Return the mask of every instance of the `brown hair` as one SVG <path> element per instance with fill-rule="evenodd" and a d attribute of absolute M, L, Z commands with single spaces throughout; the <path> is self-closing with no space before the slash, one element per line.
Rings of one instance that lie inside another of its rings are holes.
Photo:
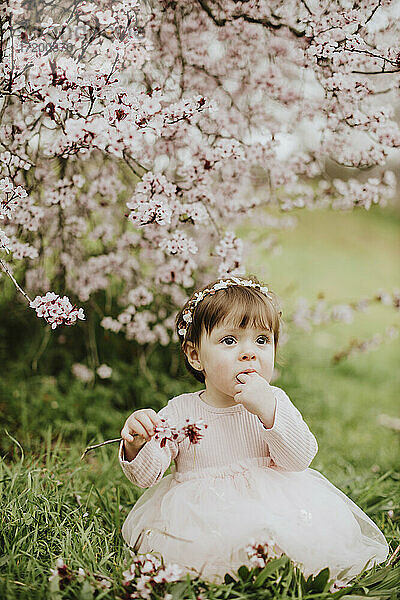
<path fill-rule="evenodd" d="M 201 337 L 203 332 L 210 334 L 214 328 L 224 321 L 229 319 L 229 323 L 236 327 L 245 328 L 249 325 L 256 327 L 269 328 L 274 335 L 275 354 L 278 346 L 282 321 L 281 317 L 282 313 L 276 294 L 269 289 L 267 293 L 273 297 L 270 299 L 257 288 L 238 285 L 233 285 L 216 291 L 212 294 L 206 294 L 193 311 L 192 316 L 192 322 L 186 324 L 187 332 L 184 340 L 178 332 L 183 319 L 183 314 L 193 299 L 195 294 L 206 289 L 212 288 L 216 283 L 230 279 L 230 277 L 222 277 L 195 291 L 178 314 L 175 321 L 175 330 L 180 340 L 186 368 L 200 382 L 205 383 L 204 374 L 191 366 L 186 356 L 187 342 L 191 341 L 195 347 L 199 349 Z M 253 275 L 237 277 L 241 279 L 250 279 L 255 283 L 265 286 Z"/>

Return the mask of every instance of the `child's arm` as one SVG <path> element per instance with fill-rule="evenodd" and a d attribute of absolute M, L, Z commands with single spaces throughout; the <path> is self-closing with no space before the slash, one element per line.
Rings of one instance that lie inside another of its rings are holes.
<path fill-rule="evenodd" d="M 120 464 L 124 473 L 131 482 L 142 488 L 151 487 L 161 479 L 171 462 L 178 455 L 178 445 L 175 441 L 168 440 L 163 448 L 160 447 L 160 442 L 153 437 L 148 441 L 143 444 L 143 439 L 145 435 L 142 437 L 134 437 L 132 441 L 128 442 L 127 453 L 124 449 L 124 441 L 121 442 L 119 450 L 119 458 Z M 175 418 L 175 412 L 169 401 L 168 405 L 161 409 L 157 414 L 158 420 L 162 417 L 174 424 Z"/>
<path fill-rule="evenodd" d="M 301 414 L 298 410 L 292 403 L 286 393 L 280 388 L 273 386 L 275 391 L 276 405 L 274 422 L 271 428 L 267 428 L 263 425 L 262 430 L 264 438 L 268 443 L 270 454 L 274 464 L 272 467 L 278 470 L 295 471 L 300 471 L 304 470 L 308 467 L 318 451 L 318 445 L 314 436 L 303 419 Z"/>

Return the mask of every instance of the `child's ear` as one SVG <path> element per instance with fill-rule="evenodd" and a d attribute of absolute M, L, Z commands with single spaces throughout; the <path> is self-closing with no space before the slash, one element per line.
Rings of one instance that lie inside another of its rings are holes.
<path fill-rule="evenodd" d="M 184 351 L 188 360 L 189 364 L 196 370 L 202 371 L 203 369 L 200 359 L 199 353 L 198 350 L 191 341 L 187 341 L 186 344 Z"/>

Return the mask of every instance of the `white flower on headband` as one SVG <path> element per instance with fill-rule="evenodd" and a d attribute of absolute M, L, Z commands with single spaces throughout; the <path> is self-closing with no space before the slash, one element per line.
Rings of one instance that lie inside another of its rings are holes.
<path fill-rule="evenodd" d="M 188 323 L 192 322 L 192 317 L 190 313 L 184 313 L 182 317 L 184 321 Z"/>
<path fill-rule="evenodd" d="M 243 285 L 249 287 L 256 285 L 255 283 L 250 280 L 247 280 L 243 279 L 243 280 L 233 277 L 232 278 L 232 279 L 235 283 L 239 285 Z"/>
<path fill-rule="evenodd" d="M 229 283 L 225 281 L 221 280 L 216 284 L 215 284 L 213 289 L 218 290 L 220 289 L 224 289 L 228 287 L 229 285 Z"/>
<path fill-rule="evenodd" d="M 262 291 L 268 298 L 272 299 L 272 298 L 271 294 L 267 293 L 269 292 L 268 287 L 264 286 L 266 287 L 260 287 L 260 291 Z"/>

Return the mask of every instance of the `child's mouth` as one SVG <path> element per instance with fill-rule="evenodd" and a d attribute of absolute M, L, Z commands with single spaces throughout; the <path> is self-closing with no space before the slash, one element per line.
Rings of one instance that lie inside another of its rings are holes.
<path fill-rule="evenodd" d="M 254 369 L 246 369 L 246 370 L 239 372 L 235 377 L 238 382 L 241 383 L 238 379 L 238 376 L 241 374 L 248 373 L 252 373 L 257 371 Z"/>

